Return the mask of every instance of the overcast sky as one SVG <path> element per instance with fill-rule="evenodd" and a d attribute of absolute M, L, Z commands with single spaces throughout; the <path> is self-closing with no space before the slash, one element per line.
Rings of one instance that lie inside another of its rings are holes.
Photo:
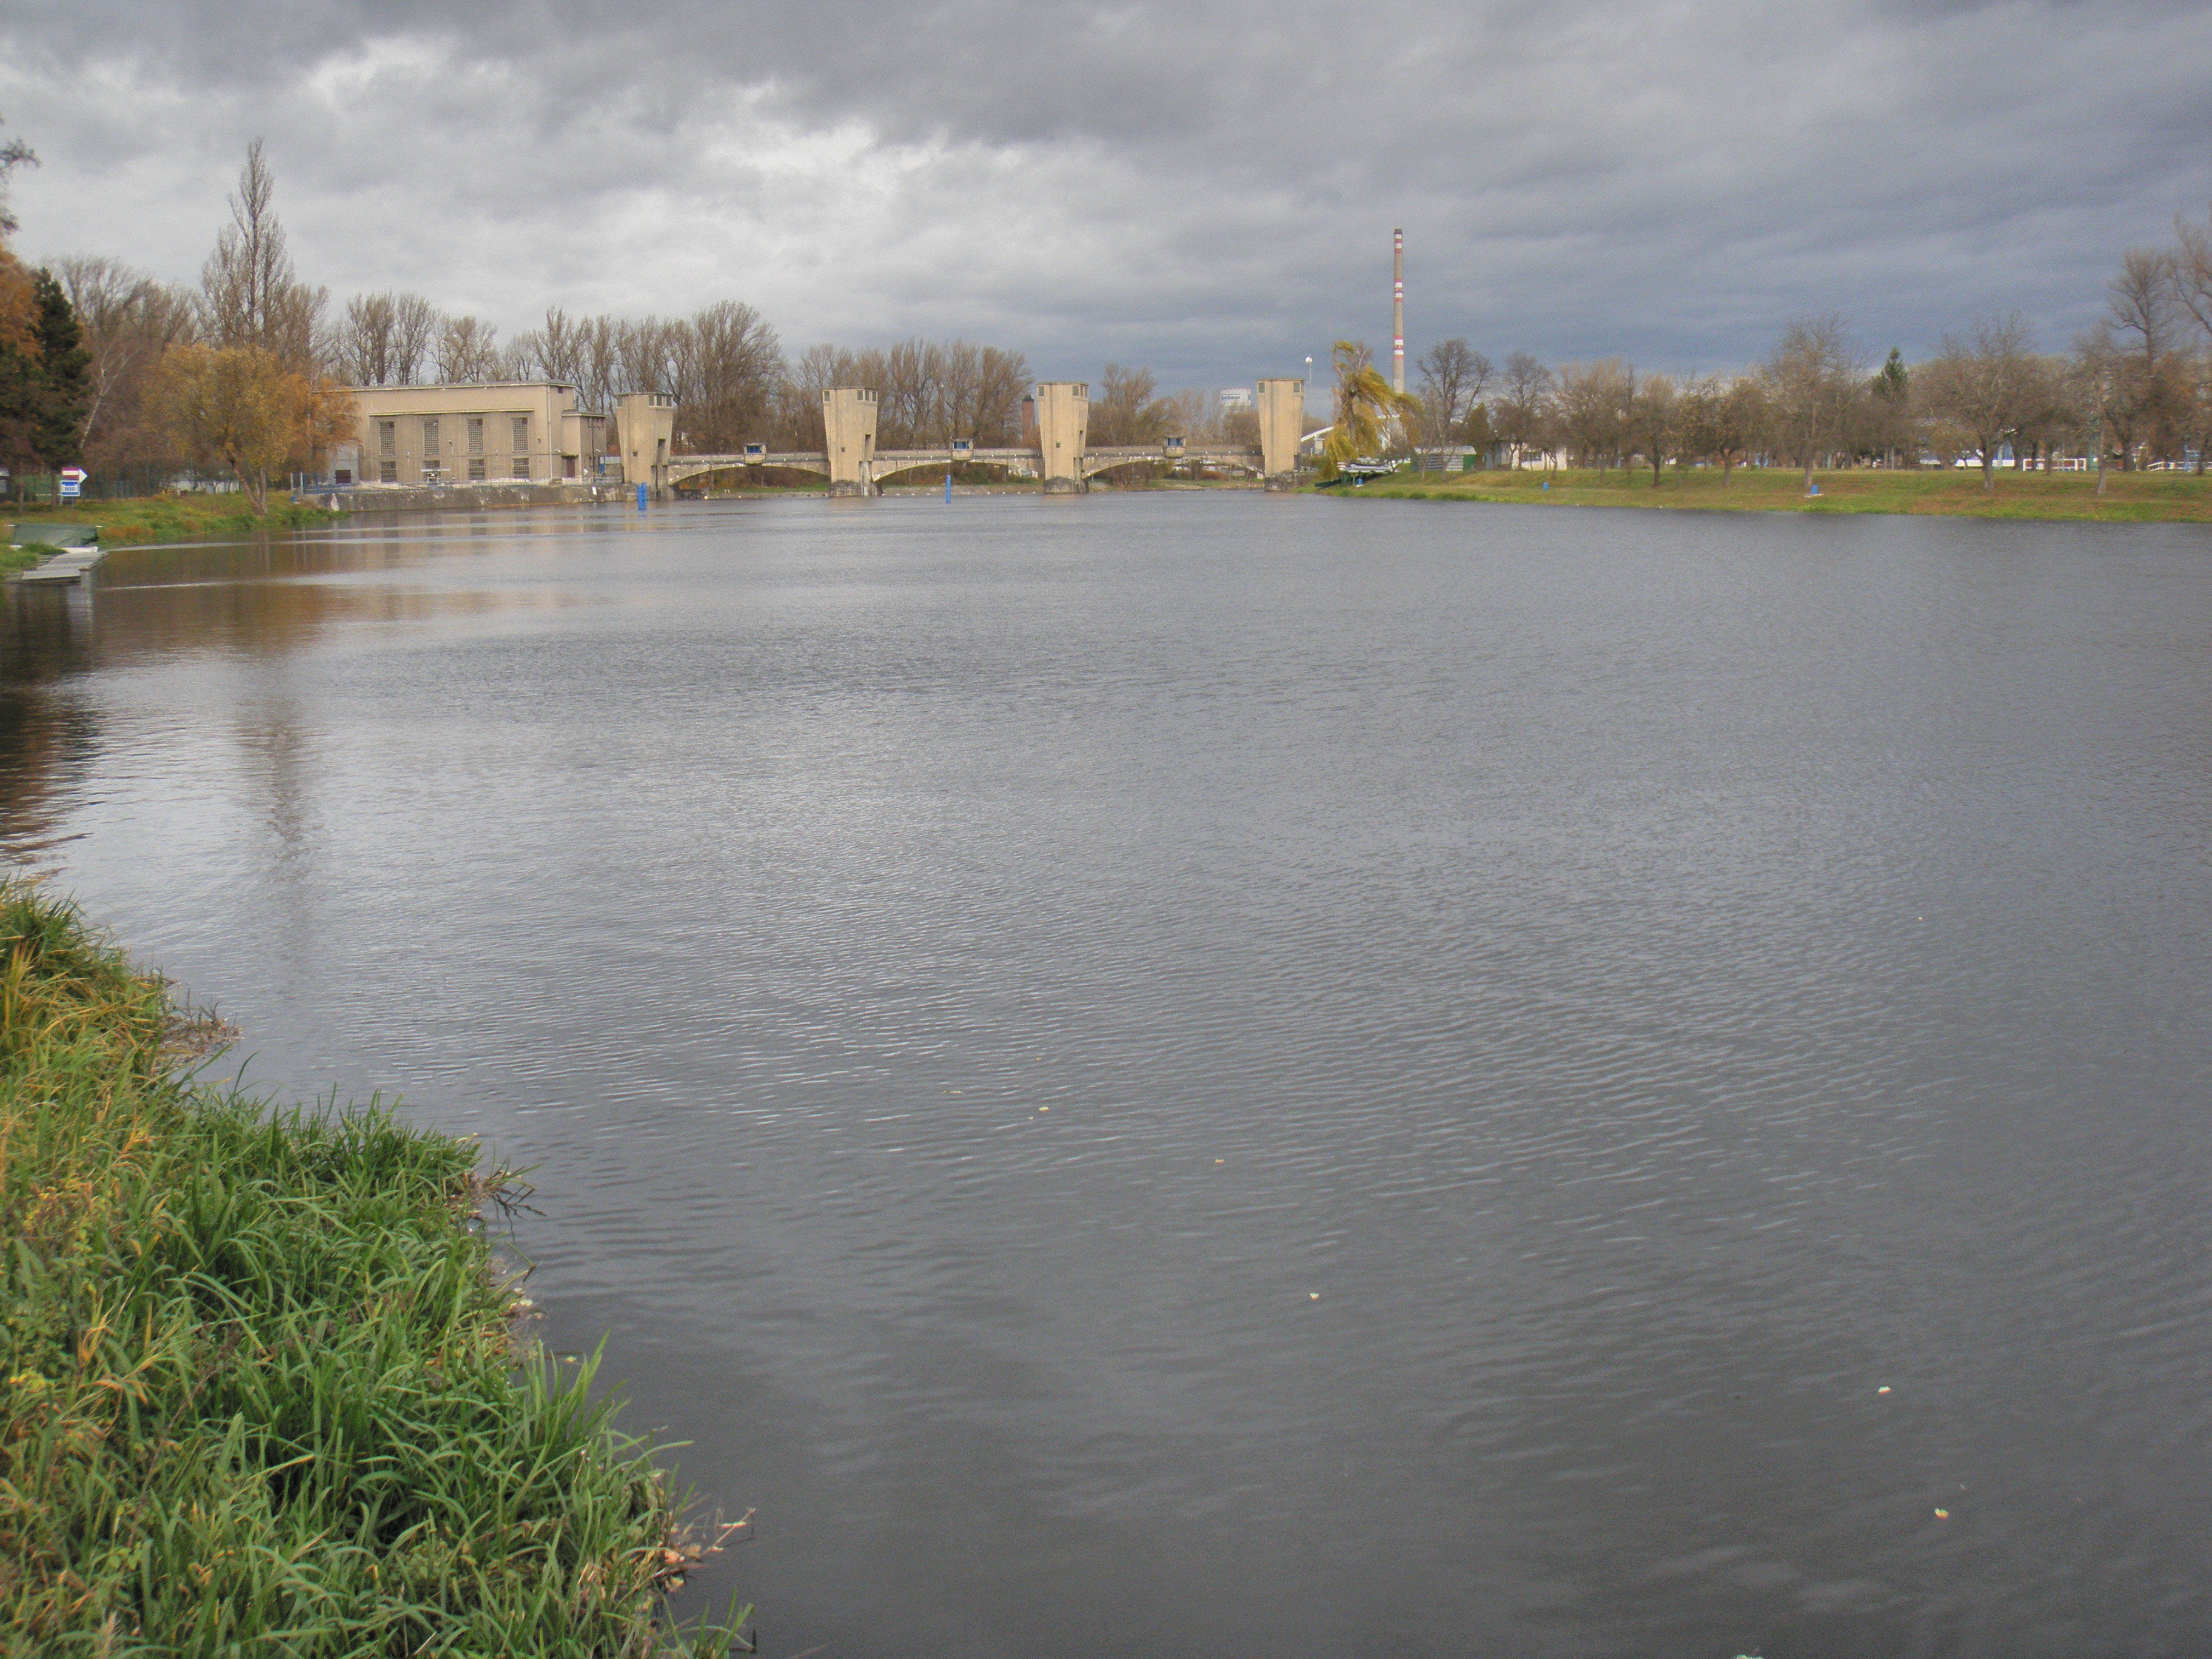
<path fill-rule="evenodd" d="M 0 115 L 44 160 L 14 186 L 25 255 L 106 252 L 173 280 L 196 276 L 250 137 L 264 135 L 300 271 L 334 295 L 396 286 L 520 331 L 545 310 L 679 313 L 726 296 L 759 307 L 790 349 L 951 334 L 1023 349 L 1040 377 L 1094 377 L 1104 360 L 1151 364 L 1166 386 L 1232 384 L 1292 372 L 1346 334 L 1389 350 L 1390 229 L 1407 230 L 1409 350 L 1459 334 L 1498 358 L 1522 348 L 1553 361 L 1618 353 L 1648 368 L 1729 368 L 1758 358 L 1792 314 L 1841 312 L 1867 353 L 1925 351 L 1978 313 L 2020 308 L 2054 349 L 2093 317 L 2123 247 L 2166 238 L 2177 211 L 2202 216 L 2212 194 L 2212 6 L 2099 1 L 1629 3 L 1224 3 L 1056 5 L 1043 0 L 948 0 L 920 5 L 410 0 L 14 0 L 0 26 Z"/>

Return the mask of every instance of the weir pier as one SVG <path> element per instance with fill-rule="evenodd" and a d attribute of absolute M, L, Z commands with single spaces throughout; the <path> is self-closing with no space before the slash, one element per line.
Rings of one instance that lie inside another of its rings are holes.
<path fill-rule="evenodd" d="M 1036 386 L 1036 447 L 978 447 L 963 440 L 926 449 L 880 450 L 877 446 L 878 398 L 874 390 L 836 387 L 822 392 L 826 448 L 823 451 L 773 451 L 757 444 L 732 454 L 668 454 L 652 434 L 641 434 L 639 459 L 649 471 L 630 475 L 658 493 L 724 471 L 764 466 L 824 476 L 836 496 L 878 494 L 884 481 L 901 472 L 975 462 L 1006 466 L 1012 474 L 1036 478 L 1046 493 L 1084 493 L 1094 477 L 1136 462 L 1194 459 L 1253 472 L 1271 488 L 1286 488 L 1294 477 L 1304 410 L 1303 379 L 1261 380 L 1256 389 L 1261 446 L 1188 444 L 1172 440 L 1161 445 L 1093 447 L 1089 443 L 1089 386 L 1083 382 L 1045 382 Z M 620 436 L 626 463 L 632 446 L 629 431 Z M 648 460 L 657 449 L 665 459 Z"/>

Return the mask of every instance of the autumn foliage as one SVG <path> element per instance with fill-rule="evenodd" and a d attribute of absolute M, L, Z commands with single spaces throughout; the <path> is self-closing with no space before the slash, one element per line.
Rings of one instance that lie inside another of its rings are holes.
<path fill-rule="evenodd" d="M 257 518 L 266 513 L 269 480 L 286 471 L 309 467 L 316 451 L 331 447 L 350 431 L 355 414 L 350 393 L 313 368 L 290 363 L 273 351 L 254 345 L 224 347 L 185 343 L 171 346 L 161 359 L 152 394 L 161 423 L 200 463 L 221 463 L 234 472 Z"/>

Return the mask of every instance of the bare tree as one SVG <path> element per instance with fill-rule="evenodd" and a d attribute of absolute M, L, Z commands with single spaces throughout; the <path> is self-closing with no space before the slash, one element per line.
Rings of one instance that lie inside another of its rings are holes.
<path fill-rule="evenodd" d="M 2194 452 L 2193 471 L 2199 476 L 2205 474 L 2207 447 L 2212 447 L 2212 350 L 2201 349 L 2173 352 L 2167 359 L 2167 377 L 2172 388 L 2174 424 L 2185 453 Z"/>
<path fill-rule="evenodd" d="M 726 453 L 746 441 L 766 437 L 771 423 L 774 392 L 783 370 L 781 349 L 774 331 L 750 306 L 726 300 L 702 310 L 676 332 L 678 421 L 689 447 L 697 453 Z"/>
<path fill-rule="evenodd" d="M 882 354 L 878 386 L 878 447 L 898 448 L 916 447 L 927 442 L 934 413 L 942 366 L 939 349 L 915 337 L 888 347 Z"/>
<path fill-rule="evenodd" d="M 1509 356 L 1503 374 L 1501 395 L 1492 412 L 1492 422 L 1499 437 L 1510 446 L 1510 465 L 1517 469 L 1523 447 L 1539 441 L 1547 428 L 1553 402 L 1554 378 L 1550 369 L 1529 353 L 1516 351 Z"/>
<path fill-rule="evenodd" d="M 784 368 L 772 399 L 774 429 L 779 442 L 798 449 L 819 449 L 823 445 L 821 392 L 836 387 L 861 387 L 878 392 L 878 442 L 881 448 L 934 447 L 963 437 L 985 448 L 1010 444 L 1017 440 L 1019 403 L 1030 383 L 1027 362 L 1023 354 L 961 340 L 931 343 L 914 337 L 888 349 L 853 350 L 826 343 L 810 347 Z"/>
<path fill-rule="evenodd" d="M 548 307 L 543 328 L 521 334 L 514 343 L 518 361 L 528 377 L 546 380 L 580 388 L 582 375 L 582 354 L 580 329 L 561 307 Z"/>
<path fill-rule="evenodd" d="M 621 355 L 615 319 L 603 314 L 582 319 L 576 331 L 579 399 L 585 408 L 598 412 L 611 412 L 621 375 Z"/>
<path fill-rule="evenodd" d="M 1456 441 L 1473 408 L 1478 404 L 1498 373 L 1491 361 L 1462 337 L 1455 337 L 1436 343 L 1417 362 L 1425 442 L 1434 444 Z"/>
<path fill-rule="evenodd" d="M 249 346 L 268 350 L 295 364 L 315 363 L 321 355 L 318 331 L 328 291 L 310 288 L 298 279 L 280 221 L 273 210 L 274 178 L 259 137 L 250 142 L 237 191 L 228 198 L 233 223 L 223 228 L 201 274 L 201 329 L 212 343 L 221 347 Z"/>
<path fill-rule="evenodd" d="M 1754 377 L 1739 377 L 1730 381 L 1711 376 L 1692 382 L 1681 396 L 1677 423 L 1678 453 L 1717 459 L 1722 466 L 1723 488 L 1728 484 L 1733 470 L 1758 445 L 1767 419 L 1761 388 Z"/>
<path fill-rule="evenodd" d="M 2212 210 L 2209 210 L 2204 222 L 2197 223 L 2176 216 L 2177 245 L 2169 255 L 2169 271 L 2174 298 L 2207 336 L 2212 336 Z"/>
<path fill-rule="evenodd" d="M 1833 314 L 1799 318 L 1788 324 L 1760 374 L 1775 435 L 1792 458 L 1802 463 L 1805 493 L 1811 495 L 1813 470 L 1824 446 L 1832 441 L 1843 424 L 1861 379 L 1860 364 L 1849 342 L 1844 319 Z"/>
<path fill-rule="evenodd" d="M 1635 385 L 1626 408 L 1629 436 L 1652 466 L 1655 489 L 1662 481 L 1661 467 L 1665 460 L 1676 453 L 1681 416 L 1680 399 L 1675 382 L 1663 373 L 1647 375 Z"/>
<path fill-rule="evenodd" d="M 436 343 L 435 372 L 438 383 L 449 385 L 483 384 L 507 378 L 507 359 L 497 344 L 496 330 L 471 314 L 446 318 Z"/>
<path fill-rule="evenodd" d="M 1191 443 L 1213 442 L 1217 422 L 1218 398 L 1203 389 L 1188 388 L 1169 395 L 1164 401 L 1170 413 L 1170 435 L 1179 436 Z"/>
<path fill-rule="evenodd" d="M 967 438 L 980 447 L 1000 447 L 1012 443 L 1018 435 L 1019 403 L 1030 380 L 1024 355 L 991 346 L 976 347 L 957 340 L 946 348 L 947 368 L 943 399 L 943 428 L 946 438 Z"/>
<path fill-rule="evenodd" d="M 1156 379 L 1150 368 L 1127 368 L 1109 362 L 1103 370 L 1097 393 L 1091 399 L 1089 435 L 1095 447 L 1155 444 L 1165 436 L 1171 412 L 1165 402 L 1156 396 Z"/>
<path fill-rule="evenodd" d="M 853 354 L 826 343 L 809 348 L 790 363 L 778 392 L 778 441 L 782 447 L 795 450 L 823 450 L 826 443 L 822 408 L 822 393 L 836 387 L 859 386 Z"/>
<path fill-rule="evenodd" d="M 1629 407 L 1636 389 L 1633 370 L 1617 356 L 1585 363 L 1570 363 L 1558 371 L 1555 417 L 1571 449 L 1588 465 L 1595 465 L 1601 474 L 1620 452 L 1626 433 Z"/>
<path fill-rule="evenodd" d="M 394 299 L 391 292 L 356 295 L 349 301 L 337 327 L 337 367 L 340 377 L 352 386 L 380 386 L 397 383 L 393 372 L 394 341 Z"/>
<path fill-rule="evenodd" d="M 38 156 L 27 143 L 20 138 L 11 138 L 0 144 L 0 236 L 13 235 L 20 227 L 9 205 L 8 184 L 15 168 L 23 166 L 37 167 L 40 164 Z"/>
<path fill-rule="evenodd" d="M 2177 257 L 2172 251 L 2137 248 L 2124 253 L 2120 271 L 2109 284 L 2106 325 L 2114 348 L 2109 374 L 2116 407 L 2124 402 L 2127 441 L 2120 453 L 2123 470 L 2133 470 L 2139 448 L 2161 449 L 2174 409 L 2173 378 L 2162 371 L 2177 333 Z"/>
<path fill-rule="evenodd" d="M 444 318 L 427 299 L 418 295 L 399 294 L 394 300 L 393 370 L 395 385 L 412 385 L 428 371 L 434 346 L 443 327 Z"/>
<path fill-rule="evenodd" d="M 685 327 L 682 320 L 648 316 L 641 319 L 618 321 L 615 325 L 621 392 L 656 392 L 682 398 Z"/>
<path fill-rule="evenodd" d="M 86 408 L 78 436 L 80 446 L 91 453 L 95 437 L 127 427 L 137 416 L 144 377 L 164 349 L 191 333 L 191 307 L 188 297 L 116 260 L 104 257 L 71 256 L 57 262 L 58 277 L 79 322 L 88 360 Z M 121 461 L 114 446 L 103 445 L 98 454 L 101 460 Z"/>
<path fill-rule="evenodd" d="M 1978 451 L 1984 491 L 1992 489 L 1995 457 L 2004 439 L 2039 419 L 2051 401 L 2051 390 L 2027 325 L 2016 311 L 2002 318 L 1978 319 L 1964 338 L 1945 336 L 1940 356 L 1923 365 L 1916 377 L 1920 403 L 1933 417 L 1949 422 L 1971 434 Z"/>
<path fill-rule="evenodd" d="M 2107 317 L 2117 336 L 2130 343 L 2148 375 L 2173 343 L 2177 264 L 2174 254 L 2166 250 L 2136 248 L 2124 254 L 2121 270 L 2108 285 Z"/>

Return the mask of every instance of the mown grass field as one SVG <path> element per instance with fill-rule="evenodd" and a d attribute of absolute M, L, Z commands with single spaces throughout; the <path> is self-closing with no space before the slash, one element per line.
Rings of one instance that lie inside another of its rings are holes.
<path fill-rule="evenodd" d="M 1647 467 L 1635 472 L 1569 470 L 1547 474 L 1539 470 L 1404 477 L 1327 492 L 1349 497 L 1626 507 L 1704 510 L 1929 514 L 1975 517 L 2113 521 L 2212 521 L 2212 478 L 2179 472 L 2106 473 L 2106 495 L 2098 498 L 2094 474 L 1997 473 L 1993 490 L 1984 492 L 1979 472 L 1860 470 L 1815 472 L 1820 496 L 1808 500 L 1798 470 L 1736 468 L 1724 485 L 1718 469 L 1668 469 L 1656 489 Z"/>
<path fill-rule="evenodd" d="M 287 530 L 313 527 L 339 521 L 344 515 L 272 498 L 266 519 L 255 520 L 240 495 L 155 495 L 126 500 L 75 502 L 68 506 L 0 504 L 7 521 L 97 525 L 103 544 L 147 544 L 235 537 L 261 530 Z"/>
<path fill-rule="evenodd" d="M 714 1540 L 686 1532 L 668 1479 L 591 1398 L 590 1366 L 553 1367 L 514 1336 L 519 1296 L 498 1272 L 479 1218 L 513 1179 L 480 1169 L 473 1144 L 409 1127 L 382 1109 L 284 1112 L 186 1080 L 178 1068 L 179 1021 L 159 981 L 137 972 L 64 906 L 17 886 L 0 889 L 0 1655 L 30 1656 L 623 1656 L 726 1650 L 729 1632 L 704 1632 L 689 1647 L 666 1618 L 665 1596 Z"/>

